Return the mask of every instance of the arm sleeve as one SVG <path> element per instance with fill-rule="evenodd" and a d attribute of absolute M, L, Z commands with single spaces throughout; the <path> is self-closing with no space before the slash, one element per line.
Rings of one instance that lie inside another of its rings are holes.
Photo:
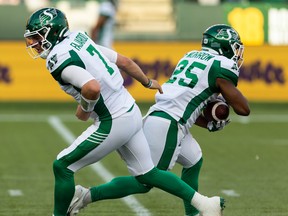
<path fill-rule="evenodd" d="M 105 46 L 96 45 L 101 51 L 111 62 L 115 64 L 117 60 L 117 52 L 114 51 L 114 50 L 104 47 Z"/>
<path fill-rule="evenodd" d="M 74 86 L 80 89 L 81 89 L 84 84 L 93 79 L 95 79 L 89 72 L 82 68 L 77 66 L 72 65 L 63 69 L 61 76 L 62 80 L 66 83 L 69 83 Z"/>

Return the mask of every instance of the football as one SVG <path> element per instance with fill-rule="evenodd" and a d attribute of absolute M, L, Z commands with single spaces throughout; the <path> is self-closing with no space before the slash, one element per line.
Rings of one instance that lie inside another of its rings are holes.
<path fill-rule="evenodd" d="M 209 121 L 216 121 L 227 120 L 230 112 L 229 105 L 223 101 L 219 99 L 215 99 L 217 100 L 209 102 L 208 103 L 202 112 L 203 116 Z"/>

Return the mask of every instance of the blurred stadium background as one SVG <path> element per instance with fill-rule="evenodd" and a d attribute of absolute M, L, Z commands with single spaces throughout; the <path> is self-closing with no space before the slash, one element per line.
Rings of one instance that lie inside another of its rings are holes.
<path fill-rule="evenodd" d="M 208 26 L 218 23 L 230 24 L 239 32 L 245 45 L 244 64 L 241 69 L 239 87 L 251 102 L 251 117 L 239 118 L 232 114 L 232 123 L 223 131 L 216 133 L 209 133 L 203 129 L 193 128 L 191 130 L 203 148 L 204 162 L 202 174 L 200 178 L 200 191 L 208 195 L 220 194 L 228 200 L 226 212 L 226 216 L 288 216 L 287 186 L 288 176 L 287 170 L 288 134 L 288 63 L 287 59 L 288 47 L 288 0 L 132 0 L 119 0 L 114 46 L 115 50 L 134 59 L 150 77 L 157 78 L 161 84 L 169 77 L 178 61 L 188 50 L 199 49 L 202 33 Z M 67 15 L 71 30 L 80 29 L 89 32 L 97 19 L 98 1 L 73 0 L 69 1 L 51 0 L 0 0 L 0 142 L 1 146 L 0 157 L 0 216 L 51 215 L 53 202 L 53 186 L 52 163 L 58 152 L 73 140 L 89 123 L 78 122 L 74 116 L 75 105 L 70 98 L 62 92 L 45 67 L 44 61 L 31 59 L 26 51 L 23 37 L 26 20 L 32 12 L 41 7 L 54 6 L 62 10 Z M 181 200 L 155 189 L 148 194 L 132 196 L 137 199 L 105 201 L 90 207 L 80 215 L 134 215 L 151 216 L 184 215 Z M 104 170 L 99 171 L 97 167 L 85 168 L 76 175 L 76 182 L 89 186 L 104 182 L 115 175 L 128 175 L 124 162 L 114 163 L 120 160 L 117 154 L 112 154 L 102 162 Z M 133 80 L 125 76 L 125 85 L 140 104 L 143 115 L 154 100 L 154 91 L 145 89 Z M 55 130 L 61 130 L 63 134 L 57 134 Z M 175 173 L 179 173 L 180 169 L 176 166 Z"/>

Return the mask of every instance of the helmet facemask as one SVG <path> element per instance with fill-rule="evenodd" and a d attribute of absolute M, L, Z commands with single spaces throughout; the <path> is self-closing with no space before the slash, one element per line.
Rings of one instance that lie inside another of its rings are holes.
<path fill-rule="evenodd" d="M 47 39 L 47 37 L 50 31 L 50 28 L 44 27 L 41 28 L 41 29 L 31 32 L 26 32 L 24 35 L 26 42 L 26 48 L 28 52 L 29 55 L 34 59 L 40 57 L 44 59 L 46 59 L 52 47 L 52 45 Z"/>
<path fill-rule="evenodd" d="M 231 44 L 231 47 L 233 51 L 234 55 L 231 59 L 237 63 L 238 68 L 240 68 L 242 65 L 244 61 L 243 55 L 244 53 L 244 48 L 243 44 L 237 43 L 239 42 L 233 42 L 235 43 Z"/>

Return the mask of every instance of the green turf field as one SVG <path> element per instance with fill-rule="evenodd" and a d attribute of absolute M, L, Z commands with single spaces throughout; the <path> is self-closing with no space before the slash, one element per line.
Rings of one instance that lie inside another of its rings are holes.
<path fill-rule="evenodd" d="M 231 114 L 232 123 L 222 131 L 213 133 L 199 128 L 192 128 L 192 132 L 202 147 L 204 159 L 200 180 L 200 192 L 208 196 L 221 195 L 227 200 L 226 208 L 224 212 L 224 216 L 288 216 L 288 210 L 288 182 L 288 104 L 252 104 L 250 118 L 240 118 Z M 0 158 L 0 216 L 51 216 L 53 207 L 53 184 L 52 163 L 58 153 L 65 147 L 91 123 L 78 122 L 74 116 L 75 104 L 44 104 L 0 103 L 0 141 L 1 145 Z M 106 216 L 110 215 L 127 216 L 137 215 L 146 216 L 184 216 L 181 200 L 157 189 L 153 189 L 148 194 L 131 196 L 127 199 L 102 201 L 91 205 L 80 214 L 84 216 L 101 215 Z M 100 165 L 85 168 L 76 174 L 76 183 L 88 186 L 100 184 L 117 175 L 128 175 L 126 167 L 117 154 L 113 153 L 103 160 Z M 144 114 L 149 104 L 141 104 L 141 108 Z M 173 171 L 179 175 L 180 169 L 177 165 Z M 58 135 L 56 128 L 60 129 L 63 133 Z"/>

